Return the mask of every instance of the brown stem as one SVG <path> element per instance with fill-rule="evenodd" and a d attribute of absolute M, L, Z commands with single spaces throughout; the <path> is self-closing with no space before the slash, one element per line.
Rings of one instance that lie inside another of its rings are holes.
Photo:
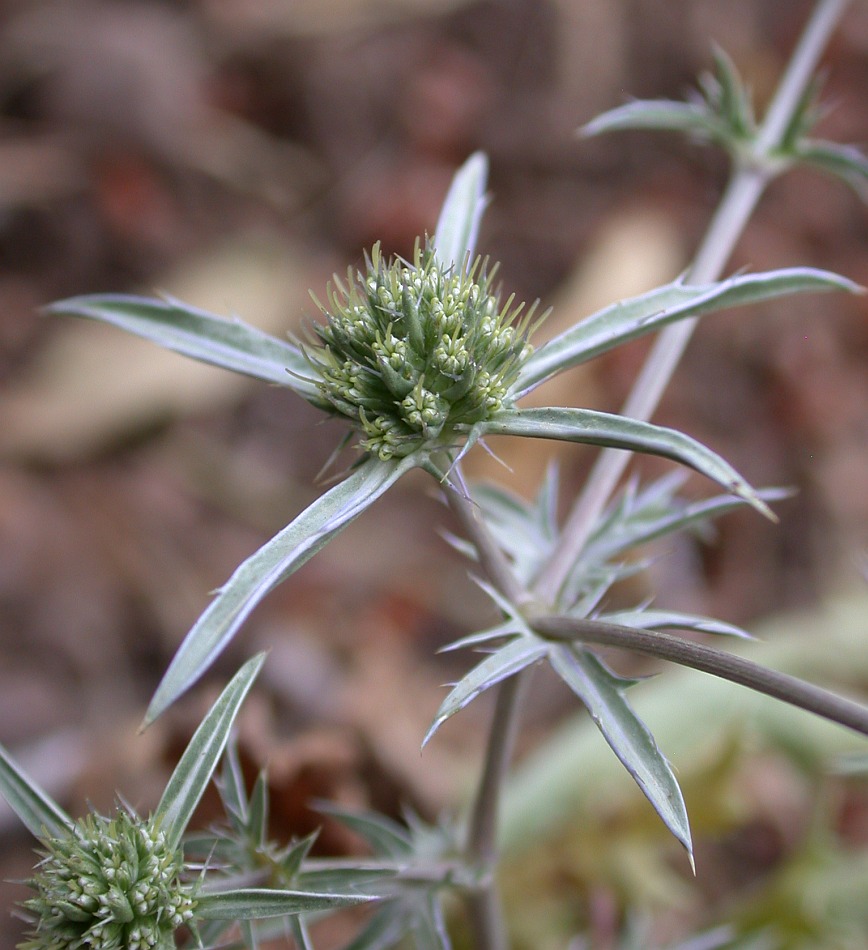
<path fill-rule="evenodd" d="M 868 736 L 868 708 L 786 674 L 766 668 L 745 658 L 657 631 L 650 632 L 599 621 L 566 617 L 543 617 L 531 619 L 531 625 L 540 635 L 552 639 L 603 645 L 659 658 L 717 676 L 750 688 L 808 711 Z"/>

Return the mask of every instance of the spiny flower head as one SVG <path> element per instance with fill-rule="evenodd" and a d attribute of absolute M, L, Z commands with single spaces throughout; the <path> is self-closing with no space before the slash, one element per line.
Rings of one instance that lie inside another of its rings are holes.
<path fill-rule="evenodd" d="M 182 858 L 180 851 L 169 848 L 161 831 L 125 810 L 118 810 L 111 819 L 94 813 L 77 822 L 67 837 L 43 839 L 44 857 L 30 883 L 37 895 L 23 903 L 36 917 L 36 926 L 28 941 L 19 945 L 19 950 L 168 950 L 175 947 L 174 930 L 191 919 L 196 901 L 181 880 Z"/>
<path fill-rule="evenodd" d="M 490 417 L 502 408 L 522 362 L 532 352 L 527 340 L 528 326 L 536 305 L 515 325 L 524 305 L 513 306 L 513 296 L 502 306 L 491 286 L 494 270 L 487 274 L 485 263 L 479 260 L 469 269 L 442 266 L 429 245 L 423 251 L 417 243 L 412 264 L 402 259 L 384 262 L 377 244 L 366 262 L 366 273 L 349 271 L 346 288 L 337 280 L 328 288 L 328 307 L 318 304 L 327 321 L 315 327 L 315 343 L 305 351 L 319 378 L 319 390 L 328 409 L 348 417 L 363 435 L 361 447 L 383 459 L 405 456 L 427 444 L 449 445 L 459 431 Z"/>

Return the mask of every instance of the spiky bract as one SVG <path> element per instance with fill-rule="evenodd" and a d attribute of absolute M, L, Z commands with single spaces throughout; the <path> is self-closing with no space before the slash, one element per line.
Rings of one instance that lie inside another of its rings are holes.
<path fill-rule="evenodd" d="M 443 267 L 429 246 L 423 251 L 417 243 L 412 264 L 400 258 L 386 263 L 375 244 L 364 274 L 349 271 L 347 287 L 337 281 L 329 287 L 327 308 L 318 303 L 327 321 L 315 328 L 317 345 L 306 348 L 307 355 L 318 374 L 320 391 L 328 408 L 349 418 L 362 433 L 361 447 L 384 460 L 407 455 L 426 444 L 446 446 L 454 442 L 458 431 L 489 418 L 502 408 L 522 362 L 532 351 L 526 339 L 534 307 L 515 325 L 524 305 L 513 306 L 513 296 L 502 306 L 491 286 L 492 275 L 479 260 L 467 271 L 457 266 Z"/>
<path fill-rule="evenodd" d="M 19 950 L 170 950 L 175 947 L 174 930 L 191 919 L 196 900 L 181 882 L 182 854 L 167 847 L 164 836 L 148 822 L 122 809 L 110 819 L 94 813 L 77 822 L 66 838 L 43 838 L 44 856 L 30 884 L 37 894 L 23 904 L 35 917 L 35 928 L 27 941 L 19 945 Z"/>

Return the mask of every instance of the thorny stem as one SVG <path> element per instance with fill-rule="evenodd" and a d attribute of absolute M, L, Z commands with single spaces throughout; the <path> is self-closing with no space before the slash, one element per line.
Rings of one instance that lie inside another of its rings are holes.
<path fill-rule="evenodd" d="M 738 655 L 719 650 L 658 631 L 644 631 L 631 627 L 584 619 L 548 616 L 529 621 L 536 631 L 547 638 L 582 643 L 590 643 L 627 650 L 669 661 L 723 678 L 786 702 L 868 736 L 868 708 L 786 674 L 772 670 Z"/>
<path fill-rule="evenodd" d="M 766 186 L 774 175 L 771 165 L 763 160 L 782 138 L 812 76 L 824 48 L 849 0 L 820 0 L 801 37 L 758 131 L 753 161 L 735 165 L 729 184 L 687 275 L 686 282 L 701 284 L 717 280 Z M 630 459 L 629 453 L 606 448 L 601 452 L 575 505 L 566 521 L 559 545 L 541 574 L 535 592 L 545 602 L 554 603 L 570 571 Z M 622 410 L 624 415 L 643 420 L 651 418 L 698 322 L 695 318 L 672 325 L 660 334 Z"/>

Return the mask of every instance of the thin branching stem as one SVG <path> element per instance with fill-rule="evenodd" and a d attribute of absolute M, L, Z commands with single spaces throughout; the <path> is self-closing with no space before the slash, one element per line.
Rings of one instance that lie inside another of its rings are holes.
<path fill-rule="evenodd" d="M 477 950 L 507 950 L 508 946 L 504 915 L 494 874 L 497 858 L 496 845 L 501 788 L 511 759 L 518 722 L 521 696 L 527 688 L 528 676 L 520 674 L 507 680 L 499 688 L 479 784 L 469 817 L 465 850 L 465 859 L 469 869 L 474 869 L 479 879 L 467 895 L 470 922 Z M 529 595 L 517 579 L 502 550 L 495 541 L 471 498 L 460 468 L 457 464 L 451 469 L 446 486 L 446 495 L 449 506 L 476 549 L 479 564 L 489 579 L 503 595 L 516 605 L 527 604 Z"/>
<path fill-rule="evenodd" d="M 479 888 L 469 894 L 468 907 L 477 950 L 508 950 L 508 942 L 498 888 L 494 876 L 497 858 L 497 840 L 500 794 L 511 758 L 517 731 L 521 701 L 530 680 L 526 671 L 506 680 L 499 688 L 480 783 L 470 816 L 467 837 L 466 858 L 471 868 L 476 867 L 480 874 Z"/>
<path fill-rule="evenodd" d="M 630 453 L 606 448 L 601 452 L 575 505 L 566 520 L 559 544 L 536 584 L 536 593 L 541 600 L 554 604 L 568 575 L 630 460 Z M 708 283 L 718 279 L 768 182 L 773 176 L 772 163 L 754 160 L 735 165 L 730 181 L 687 275 L 687 282 Z M 756 139 L 756 159 L 766 156 L 781 139 L 788 127 L 810 81 L 823 50 L 849 0 L 821 0 L 817 5 L 774 95 Z M 644 420 L 652 416 L 694 330 L 696 319 L 691 319 L 671 325 L 660 334 L 622 410 L 624 415 Z"/>
<path fill-rule="evenodd" d="M 492 870 L 496 856 L 497 817 L 500 792 L 512 752 L 520 699 L 529 678 L 526 671 L 500 685 L 482 776 L 471 813 L 466 854 L 471 864 Z M 561 542 L 538 580 L 534 594 L 545 602 L 555 604 L 560 590 L 627 465 L 628 453 L 604 449 L 564 527 Z M 752 163 L 737 166 L 686 279 L 698 284 L 717 280 L 771 176 L 768 165 Z M 792 118 L 827 41 L 849 0 L 819 0 L 768 110 L 756 144 L 766 150 L 778 142 Z M 663 330 L 626 404 L 623 414 L 646 420 L 653 414 L 692 334 L 695 321 L 689 321 Z M 480 562 L 492 582 L 516 604 L 528 599 L 471 503 L 461 480 L 447 492 L 451 507 L 476 546 Z M 714 668 L 707 671 L 731 678 L 741 674 L 740 682 L 817 712 L 818 697 L 821 708 L 828 694 L 797 681 L 784 683 L 778 677 L 739 658 L 713 652 Z M 508 940 L 495 881 L 486 879 L 470 897 L 470 917 L 477 950 L 507 950 Z M 630 649 L 650 653 L 648 640 L 660 645 L 662 635 L 627 629 L 636 639 Z M 685 662 L 690 650 L 707 650 L 669 637 L 678 646 L 676 662 Z M 692 653 L 693 660 L 700 663 L 700 653 Z M 845 700 L 831 699 L 849 707 Z"/>
<path fill-rule="evenodd" d="M 517 579 L 506 557 L 485 523 L 477 506 L 471 497 L 460 467 L 455 465 L 446 480 L 445 488 L 446 498 L 450 508 L 476 550 L 479 565 L 493 585 L 512 603 L 519 607 L 528 602 L 530 596 Z"/>
<path fill-rule="evenodd" d="M 657 631 L 648 631 L 599 621 L 566 617 L 543 617 L 531 620 L 533 627 L 539 634 L 548 638 L 617 648 L 658 658 L 720 677 L 783 701 L 868 736 L 868 708 L 787 674 L 772 670 L 743 657 Z"/>

